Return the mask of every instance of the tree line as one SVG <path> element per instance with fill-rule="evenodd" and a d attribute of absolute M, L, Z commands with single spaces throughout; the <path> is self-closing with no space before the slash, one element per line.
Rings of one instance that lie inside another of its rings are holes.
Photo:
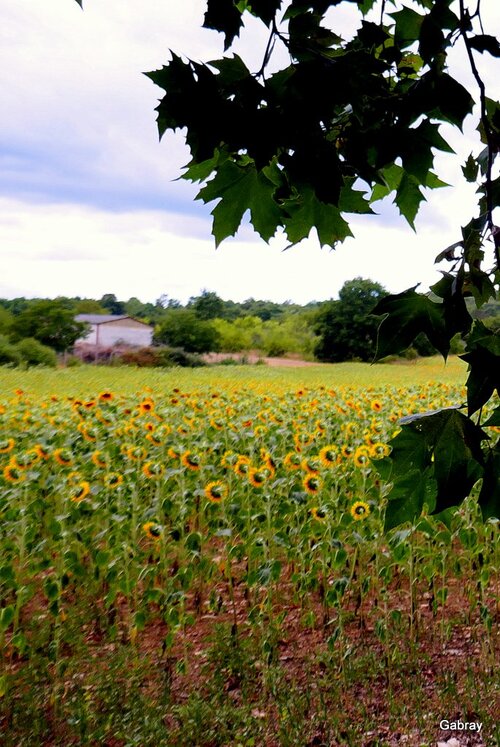
<path fill-rule="evenodd" d="M 200 295 L 191 297 L 186 305 L 163 294 L 155 303 L 141 301 L 136 297 L 119 301 L 113 293 L 105 294 L 99 299 L 60 297 L 56 299 L 0 299 L 0 363 L 55 364 L 55 354 L 69 351 L 86 330 L 85 324 L 74 319 L 80 313 L 127 315 L 154 326 L 154 346 L 166 346 L 192 353 L 222 352 L 235 353 L 256 350 L 267 356 L 295 355 L 311 360 L 334 362 L 354 360 L 370 361 L 374 358 L 380 318 L 370 314 L 376 304 L 389 294 L 382 285 L 372 280 L 358 277 L 344 283 L 338 298 L 321 302 L 315 301 L 302 305 L 288 301 L 281 303 L 251 298 L 241 302 L 223 299 L 213 291 L 203 290 Z M 471 311 L 492 329 L 500 329 L 500 303 L 493 301 L 476 310 L 471 300 Z M 425 335 L 421 333 L 406 352 L 407 357 L 432 355 L 437 352 Z M 462 352 L 457 341 L 454 352 Z"/>

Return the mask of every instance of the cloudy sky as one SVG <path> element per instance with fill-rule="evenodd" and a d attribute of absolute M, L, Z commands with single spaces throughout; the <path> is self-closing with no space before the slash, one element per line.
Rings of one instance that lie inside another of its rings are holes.
<path fill-rule="evenodd" d="M 422 281 L 423 289 L 438 278 L 432 262 L 439 251 L 457 239 L 457 229 L 474 207 L 474 189 L 465 185 L 434 191 L 417 219 L 417 235 L 407 226 L 393 205 L 384 206 L 379 215 L 354 218 L 351 225 L 355 236 L 333 252 L 320 248 L 314 235 L 285 253 L 286 239 L 279 235 L 266 246 L 248 225 L 216 250 L 211 233 L 210 207 L 194 201 L 196 186 L 176 179 L 189 158 L 181 133 L 158 140 L 154 110 L 161 92 L 142 72 L 156 69 L 169 60 L 169 49 L 204 62 L 222 54 L 222 36 L 202 28 L 204 0 L 85 0 L 83 13 L 74 0 L 2 0 L 0 35 L 0 93 L 3 114 L 0 119 L 0 297 L 75 295 L 98 298 L 107 292 L 152 302 L 162 294 L 185 301 L 205 288 L 237 301 L 252 297 L 303 302 L 334 297 L 345 280 L 358 276 L 373 278 L 395 293 Z M 472 149 L 473 120 L 470 116 L 463 137 L 444 127 L 442 131 L 461 157 L 441 155 L 435 160 L 439 175 L 451 184 L 461 184 L 460 165 Z M 259 68 L 267 36 L 265 26 L 253 21 L 235 48 L 255 69 Z M 500 11 L 498 0 L 482 0 L 483 14 L 491 34 L 499 27 Z M 456 47 L 452 63 L 472 91 L 463 48 Z M 492 58 L 485 55 L 477 61 L 486 80 L 497 91 Z M 354 24 L 348 10 L 337 9 L 337 29 L 346 36 Z"/>

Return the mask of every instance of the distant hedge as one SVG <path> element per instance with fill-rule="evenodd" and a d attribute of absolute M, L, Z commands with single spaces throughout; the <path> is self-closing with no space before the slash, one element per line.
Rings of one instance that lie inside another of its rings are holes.
<path fill-rule="evenodd" d="M 0 365 L 21 366 L 31 367 L 32 366 L 41 366 L 54 368 L 57 364 L 57 357 L 55 351 L 51 348 L 44 345 L 34 338 L 25 338 L 16 343 L 10 342 L 8 338 L 4 336 L 0 336 Z"/>

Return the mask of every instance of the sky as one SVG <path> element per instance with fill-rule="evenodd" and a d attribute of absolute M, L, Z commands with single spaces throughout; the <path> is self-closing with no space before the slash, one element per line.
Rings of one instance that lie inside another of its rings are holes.
<path fill-rule="evenodd" d="M 109 292 L 124 300 L 134 296 L 150 302 L 164 295 L 184 301 L 208 288 L 224 298 L 241 301 L 249 297 L 303 303 L 335 297 L 345 281 L 360 276 L 381 282 L 390 292 L 399 292 L 421 281 L 421 291 L 440 278 L 433 262 L 437 253 L 458 239 L 459 226 L 473 214 L 475 202 L 474 186 L 463 184 L 460 167 L 471 150 L 478 151 L 474 141 L 474 117 L 468 117 L 463 135 L 443 126 L 442 132 L 459 156 L 438 155 L 434 163 L 441 178 L 455 186 L 431 192 L 416 221 L 417 234 L 410 229 L 394 205 L 377 203 L 378 216 L 348 216 L 354 236 L 333 251 L 320 247 L 315 234 L 286 252 L 287 239 L 279 233 L 267 246 L 248 224 L 216 250 L 211 231 L 211 206 L 194 200 L 198 187 L 178 178 L 190 157 L 181 132 L 166 134 L 159 143 L 154 111 L 162 91 L 141 73 L 166 65 L 171 51 L 204 62 L 222 56 L 223 37 L 202 27 L 205 0 L 85 0 L 83 13 L 74 0 L 2 0 L 0 35 L 0 97 L 3 113 L 0 119 L 0 297 L 55 297 L 59 295 L 99 298 Z M 252 18 L 233 49 L 254 69 L 259 69 L 267 39 L 267 28 Z M 488 32 L 495 34 L 500 22 L 500 3 L 496 0 L 483 0 L 482 9 Z M 474 96 L 475 90 L 466 63 L 464 50 L 457 45 L 450 62 Z M 499 92 L 492 57 L 478 54 L 478 67 L 494 95 Z M 335 8 L 335 30 L 346 36 L 355 28 L 352 9 Z M 278 48 L 275 64 L 281 66 Z"/>

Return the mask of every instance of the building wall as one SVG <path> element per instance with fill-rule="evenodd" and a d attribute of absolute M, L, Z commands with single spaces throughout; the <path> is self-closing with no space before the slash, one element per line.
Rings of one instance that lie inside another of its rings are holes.
<path fill-rule="evenodd" d="M 134 320 L 120 320 L 103 324 L 97 325 L 93 324 L 87 337 L 76 341 L 96 346 L 97 342 L 96 328 L 99 327 L 98 344 L 100 348 L 111 347 L 121 342 L 130 345 L 141 347 L 151 345 L 153 333 L 153 329 L 139 323 Z"/>

